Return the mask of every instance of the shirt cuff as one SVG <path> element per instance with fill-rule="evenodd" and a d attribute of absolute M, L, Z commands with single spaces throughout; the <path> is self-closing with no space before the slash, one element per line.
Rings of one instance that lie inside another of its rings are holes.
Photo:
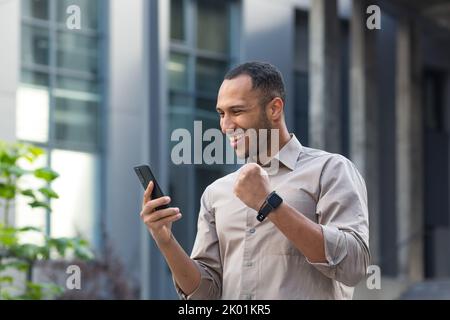
<path fill-rule="evenodd" d="M 213 279 L 208 273 L 205 268 L 201 266 L 198 262 L 194 260 L 196 266 L 200 272 L 201 276 L 200 282 L 198 286 L 191 294 L 187 295 L 184 293 L 176 282 L 174 277 L 172 277 L 175 288 L 181 300 L 199 300 L 212 299 L 211 294 L 211 284 L 213 283 Z"/>
<path fill-rule="evenodd" d="M 307 262 L 315 267 L 330 277 L 334 277 L 335 273 L 336 266 L 347 256 L 347 244 L 344 232 L 333 226 L 320 225 L 324 236 L 325 255 L 327 262 L 321 262 L 319 263 L 311 262 L 306 258 Z"/>

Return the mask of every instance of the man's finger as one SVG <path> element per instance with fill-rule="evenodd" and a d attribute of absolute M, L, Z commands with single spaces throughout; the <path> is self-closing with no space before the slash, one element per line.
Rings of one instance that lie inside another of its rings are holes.
<path fill-rule="evenodd" d="M 151 200 L 151 194 L 153 190 L 153 185 L 154 187 L 153 181 L 150 181 L 144 193 L 143 202 L 142 206 L 144 206 L 147 202 Z"/>
<path fill-rule="evenodd" d="M 151 200 L 149 200 L 149 201 L 145 203 L 145 209 L 149 209 L 145 211 L 150 213 L 155 209 L 163 205 L 168 204 L 169 204 L 171 200 L 170 197 L 166 196 Z"/>
<path fill-rule="evenodd" d="M 169 208 L 156 211 L 151 214 L 147 215 L 144 219 L 144 221 L 147 225 L 147 223 L 156 222 L 169 216 L 175 215 L 180 213 L 180 212 L 179 208 L 175 208 L 171 207 L 173 208 Z"/>
<path fill-rule="evenodd" d="M 164 225 L 168 223 L 177 221 L 178 220 L 182 217 L 182 214 L 180 213 L 177 214 L 168 216 L 157 221 L 152 223 L 156 229 L 158 229 L 162 227 Z"/>

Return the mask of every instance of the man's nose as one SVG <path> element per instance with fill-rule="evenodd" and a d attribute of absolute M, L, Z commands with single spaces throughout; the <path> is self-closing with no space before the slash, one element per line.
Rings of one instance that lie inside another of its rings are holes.
<path fill-rule="evenodd" d="M 229 116 L 226 115 L 225 114 L 221 120 L 221 129 L 223 134 L 225 134 L 230 130 L 235 130 L 237 126 L 236 125 Z"/>

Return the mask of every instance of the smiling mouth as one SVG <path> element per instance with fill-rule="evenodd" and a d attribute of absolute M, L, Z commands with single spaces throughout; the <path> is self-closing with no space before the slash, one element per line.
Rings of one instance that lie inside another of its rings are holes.
<path fill-rule="evenodd" d="M 242 139 L 246 135 L 242 134 L 238 134 L 238 135 L 229 136 L 230 144 L 232 148 L 236 149 L 238 144 Z"/>

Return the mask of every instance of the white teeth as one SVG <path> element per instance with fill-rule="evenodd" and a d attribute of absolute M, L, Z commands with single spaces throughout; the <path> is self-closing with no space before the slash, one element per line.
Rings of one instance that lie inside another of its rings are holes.
<path fill-rule="evenodd" d="M 244 136 L 242 133 L 241 135 L 233 136 L 231 136 L 229 137 L 230 141 L 236 141 L 240 139 Z"/>

